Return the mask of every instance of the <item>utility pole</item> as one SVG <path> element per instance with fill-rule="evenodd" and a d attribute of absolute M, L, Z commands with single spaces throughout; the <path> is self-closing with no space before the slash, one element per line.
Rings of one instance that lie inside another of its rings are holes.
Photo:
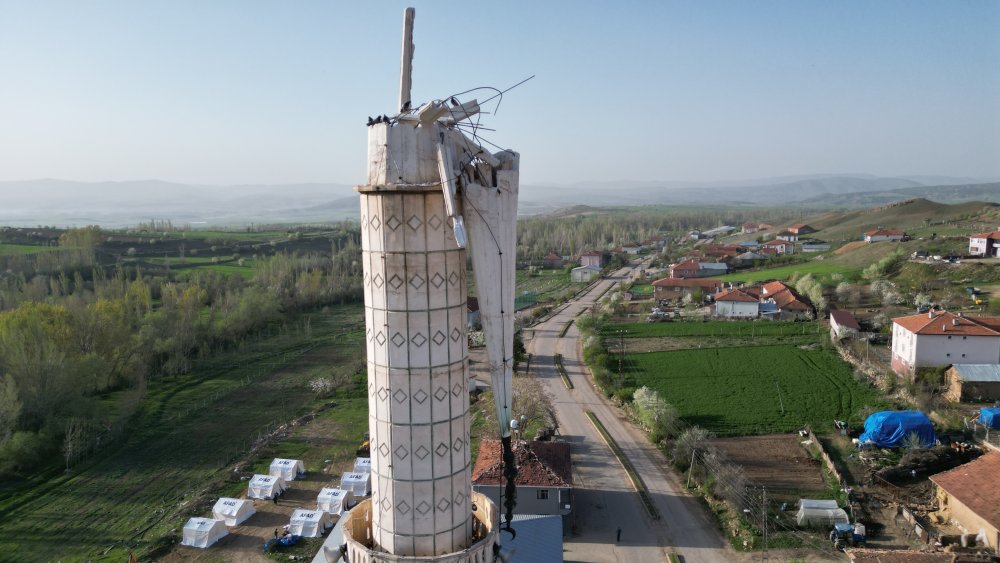
<path fill-rule="evenodd" d="M 686 488 L 690 488 L 692 474 L 695 461 L 696 450 L 692 448 L 691 462 L 689 466 L 689 470 Z"/>
<path fill-rule="evenodd" d="M 763 544 L 763 549 L 761 562 L 767 559 L 767 526 L 768 522 L 767 515 L 766 487 L 762 487 L 762 522 Z"/>

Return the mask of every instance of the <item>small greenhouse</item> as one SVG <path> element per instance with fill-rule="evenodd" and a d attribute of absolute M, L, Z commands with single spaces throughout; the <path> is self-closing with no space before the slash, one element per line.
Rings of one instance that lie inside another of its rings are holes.
<path fill-rule="evenodd" d="M 847 513 L 839 507 L 836 500 L 826 500 L 800 499 L 799 504 L 799 510 L 796 515 L 796 521 L 798 526 L 805 527 L 810 527 L 829 528 L 838 523 L 845 524 L 850 522 Z"/>

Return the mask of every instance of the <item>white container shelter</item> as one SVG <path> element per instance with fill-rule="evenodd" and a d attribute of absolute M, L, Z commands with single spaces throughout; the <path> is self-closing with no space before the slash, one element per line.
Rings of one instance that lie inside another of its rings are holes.
<path fill-rule="evenodd" d="M 354 501 L 354 496 L 352 492 L 343 489 L 333 488 L 323 488 L 317 496 L 317 509 L 325 512 L 331 515 L 335 521 L 345 512 Z"/>
<path fill-rule="evenodd" d="M 320 510 L 297 509 L 292 512 L 289 524 L 289 533 L 300 536 L 314 538 L 321 537 L 327 528 L 333 527 L 333 523 L 329 514 Z"/>
<path fill-rule="evenodd" d="M 212 545 L 229 533 L 223 521 L 210 518 L 193 517 L 188 520 L 183 529 L 182 545 L 200 548 L 206 548 Z"/>
<path fill-rule="evenodd" d="M 343 474 L 340 488 L 349 491 L 356 497 L 363 497 L 368 495 L 371 490 L 371 473 L 357 473 L 349 472 Z"/>
<path fill-rule="evenodd" d="M 275 458 L 270 465 L 269 472 L 270 475 L 280 477 L 286 481 L 292 481 L 306 472 L 303 462 L 300 460 L 293 460 L 289 459 Z"/>
<path fill-rule="evenodd" d="M 824 500 L 802 499 L 799 502 L 799 510 L 796 516 L 796 521 L 799 526 L 806 527 L 830 527 L 836 523 L 849 523 L 849 519 L 847 513 L 839 507 L 836 500 Z"/>
<path fill-rule="evenodd" d="M 356 473 L 371 473 L 371 458 L 367 457 L 357 457 L 355 461 L 353 472 Z"/>
<path fill-rule="evenodd" d="M 252 501 L 245 499 L 240 499 L 223 497 L 219 499 L 213 508 L 213 518 L 224 522 L 226 526 L 237 526 L 252 516 L 255 512 Z"/>
<path fill-rule="evenodd" d="M 287 487 L 283 479 L 275 476 L 258 474 L 253 476 L 249 483 L 248 497 L 259 499 L 271 499 L 276 495 L 282 493 Z"/>

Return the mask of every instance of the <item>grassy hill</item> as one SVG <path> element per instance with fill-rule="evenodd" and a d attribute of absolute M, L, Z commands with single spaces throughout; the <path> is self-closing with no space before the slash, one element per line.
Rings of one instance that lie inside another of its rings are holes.
<path fill-rule="evenodd" d="M 985 202 L 968 202 L 953 204 L 938 203 L 922 198 L 916 198 L 871 209 L 842 212 L 831 212 L 807 218 L 806 222 L 821 231 L 814 236 L 833 242 L 858 240 L 865 231 L 881 228 L 903 230 L 915 237 L 928 236 L 935 232 L 938 236 L 965 236 L 976 231 L 995 228 L 1000 220 L 1000 204 Z"/>
<path fill-rule="evenodd" d="M 969 201 L 980 201 L 1000 203 L 1000 182 L 957 185 L 923 186 L 859 193 L 832 194 L 806 199 L 800 202 L 803 205 L 811 205 L 819 207 L 854 208 L 880 206 L 916 198 L 925 198 L 941 203 L 957 203 Z"/>

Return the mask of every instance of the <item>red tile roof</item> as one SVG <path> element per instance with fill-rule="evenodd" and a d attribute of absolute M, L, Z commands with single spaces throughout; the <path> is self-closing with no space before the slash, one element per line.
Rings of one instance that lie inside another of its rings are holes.
<path fill-rule="evenodd" d="M 773 240 L 767 242 L 762 245 L 766 247 L 771 247 L 791 245 L 794 246 L 791 242 L 785 241 L 777 240 Z"/>
<path fill-rule="evenodd" d="M 572 479 L 570 447 L 568 442 L 548 441 L 521 442 L 514 453 L 519 472 L 514 482 L 520 486 L 535 486 L 572 487 Z M 482 439 L 472 475 L 472 483 L 479 485 L 497 485 L 504 483 L 503 474 L 502 449 L 500 440 Z"/>
<path fill-rule="evenodd" d="M 992 317 L 961 317 L 953 313 L 944 311 L 937 313 L 917 314 L 893 319 L 894 323 L 899 325 L 909 332 L 921 335 L 951 335 L 974 336 L 1000 336 L 1000 318 Z"/>
<path fill-rule="evenodd" d="M 562 260 L 561 256 L 557 255 L 553 253 L 550 253 L 544 257 L 544 261 L 545 260 L 549 261 Z"/>
<path fill-rule="evenodd" d="M 757 298 L 740 289 L 729 289 L 731 290 L 724 291 L 720 293 L 715 297 L 715 301 L 742 302 L 758 302 Z"/>
<path fill-rule="evenodd" d="M 794 224 L 790 226 L 789 225 L 789 229 L 798 229 L 807 228 L 805 227 L 811 228 L 808 224 L 800 223 L 796 224 Z"/>
<path fill-rule="evenodd" d="M 788 286 L 780 281 L 772 281 L 761 286 L 761 297 L 774 300 L 775 304 L 781 309 L 786 310 L 798 310 L 802 311 L 809 310 L 810 306 L 806 303 Z"/>
<path fill-rule="evenodd" d="M 860 326 L 857 320 L 850 312 L 842 310 L 830 310 L 830 318 L 835 321 L 838 325 L 856 330 L 860 330 Z"/>
<path fill-rule="evenodd" d="M 990 451 L 977 459 L 948 471 L 931 476 L 930 480 L 995 528 L 1000 528 L 1000 451 Z"/>
<path fill-rule="evenodd" d="M 981 238 L 996 239 L 1000 239 L 1000 230 L 995 231 L 979 233 L 970 235 L 970 238 Z"/>
<path fill-rule="evenodd" d="M 598 252 L 594 251 L 588 251 L 584 253 L 580 256 L 602 256 L 602 254 Z"/>
<path fill-rule="evenodd" d="M 653 287 L 688 287 L 711 288 L 721 288 L 724 282 L 720 280 L 707 278 L 662 278 L 651 283 Z"/>

